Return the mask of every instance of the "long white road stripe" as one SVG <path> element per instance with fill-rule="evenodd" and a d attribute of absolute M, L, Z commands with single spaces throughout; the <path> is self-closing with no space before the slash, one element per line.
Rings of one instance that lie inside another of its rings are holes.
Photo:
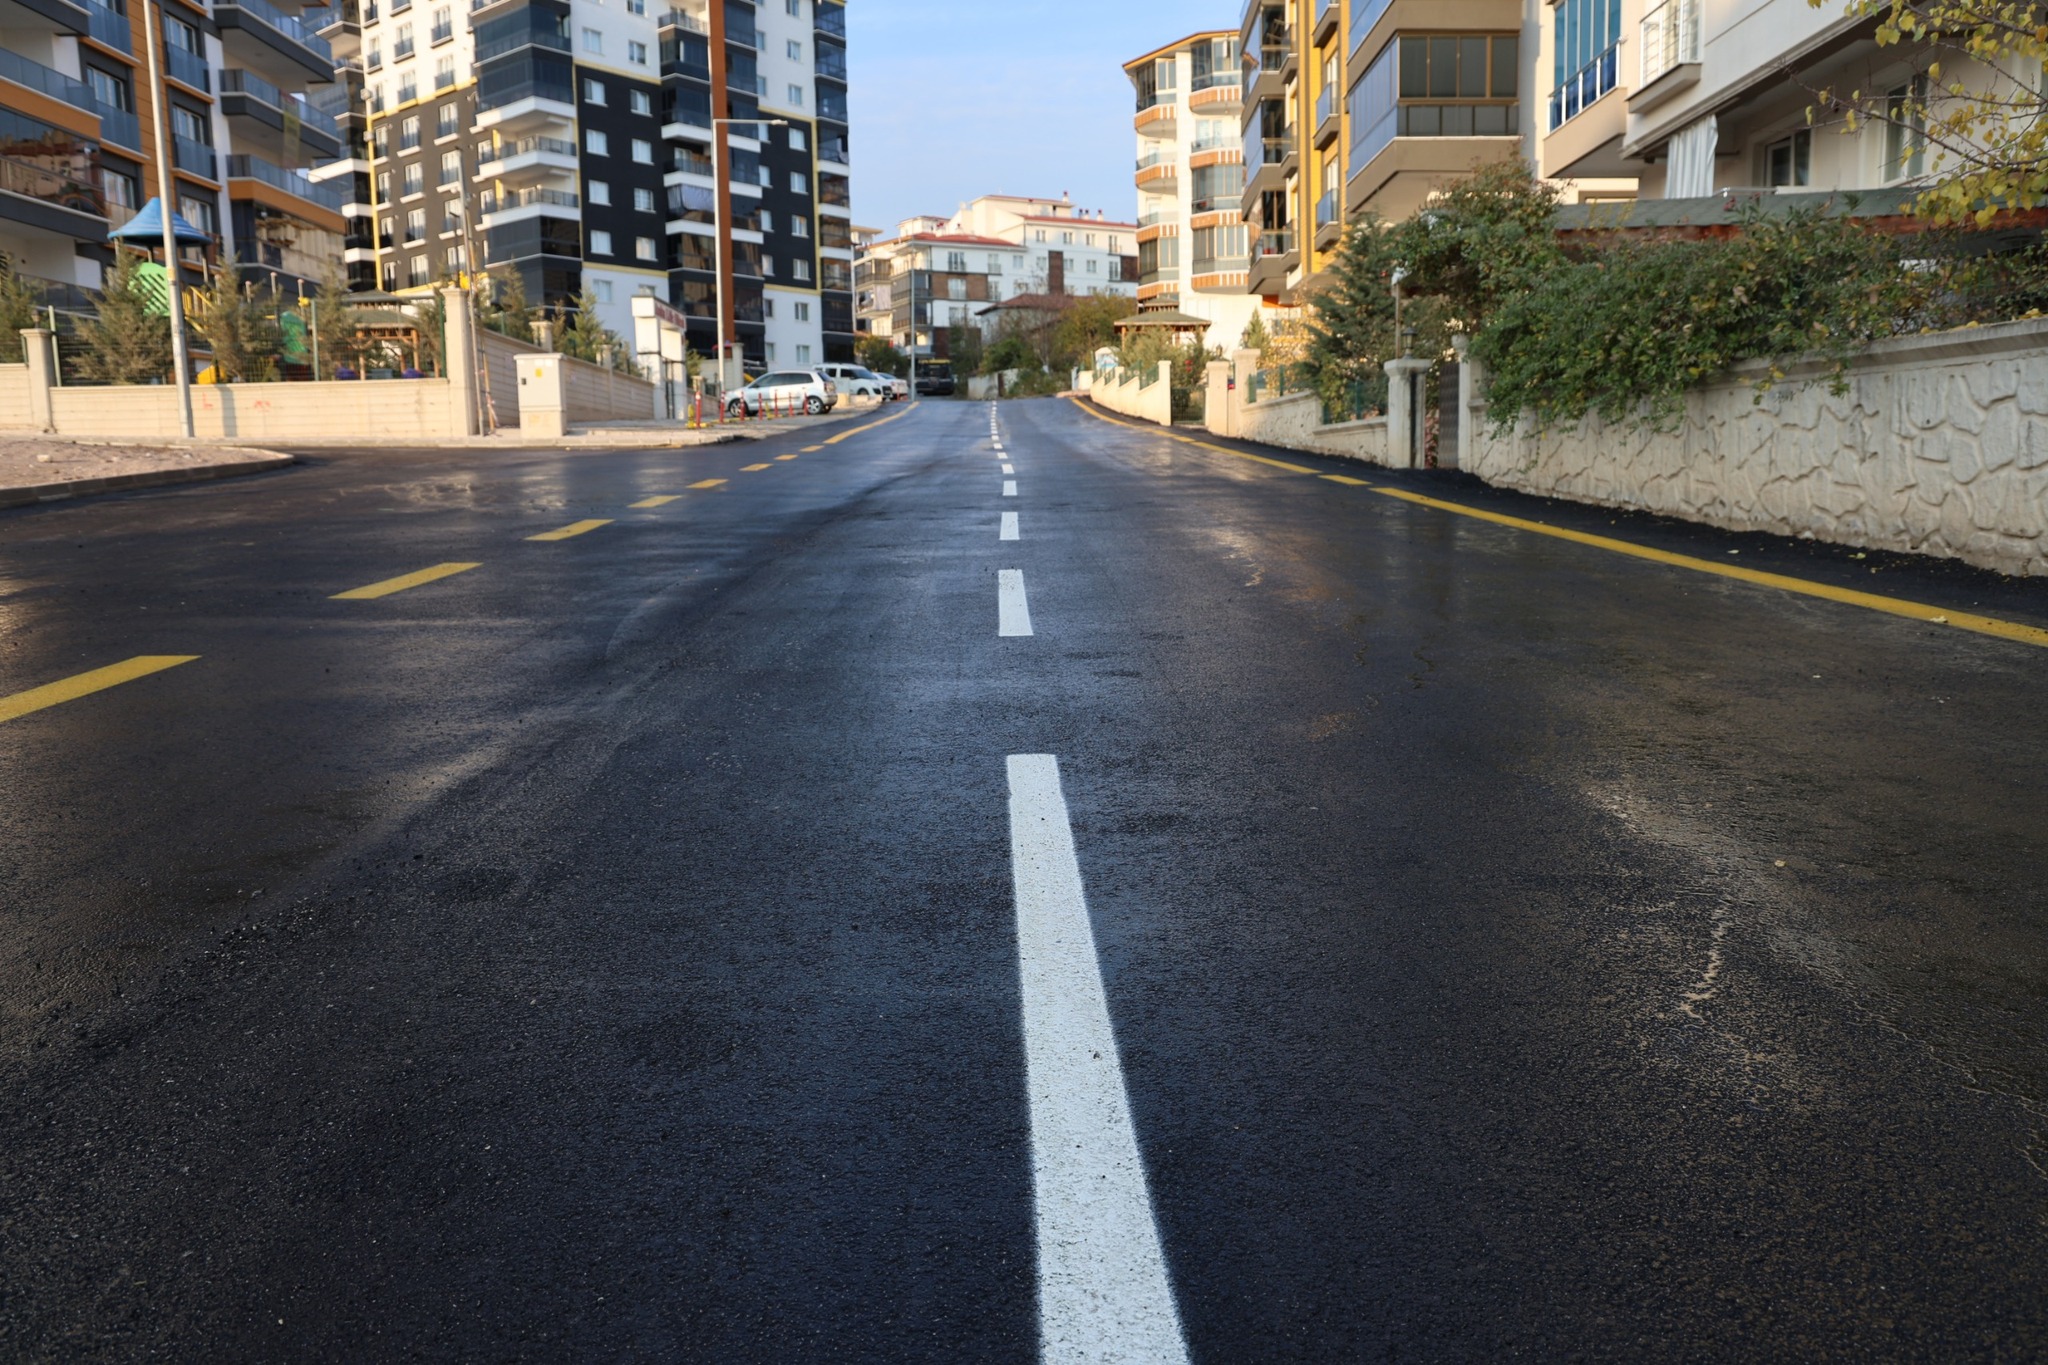
<path fill-rule="evenodd" d="M 1006 480 L 1003 485 L 1003 496 L 1008 497 L 1013 497 L 1017 496 L 1017 484 L 1015 480 Z"/>
<path fill-rule="evenodd" d="M 1001 518 L 999 540 L 1004 541 L 1016 541 L 1020 540 L 1019 518 L 1017 513 L 1002 513 Z"/>
<path fill-rule="evenodd" d="M 1034 634 L 1030 616 L 1023 575 L 1020 570 L 1000 570 L 999 575 L 999 637 L 1028 637 Z"/>
<path fill-rule="evenodd" d="M 1002 467 L 1002 473 L 1006 475 L 1011 475 L 1015 473 L 1014 465 L 1005 463 Z"/>
<path fill-rule="evenodd" d="M 1104 1362 L 1182 1365 L 1188 1356 L 1151 1204 L 1102 981 L 1056 756 L 1014 754 L 1008 758 L 1009 801 L 1031 1133 L 1038 1261 L 1041 1359 L 1049 1365 L 1100 1365 Z"/>

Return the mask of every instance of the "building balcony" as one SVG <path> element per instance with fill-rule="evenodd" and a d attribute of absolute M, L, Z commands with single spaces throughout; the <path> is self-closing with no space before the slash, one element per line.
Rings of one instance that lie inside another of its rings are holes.
<path fill-rule="evenodd" d="M 1158 152 L 1139 159 L 1136 166 L 1135 182 L 1138 188 L 1147 192 L 1167 194 L 1178 192 L 1180 167 L 1174 152 Z"/>
<path fill-rule="evenodd" d="M 529 187 L 501 195 L 486 191 L 481 200 L 479 226 L 486 231 L 526 219 L 548 217 L 561 217 L 563 210 L 577 210 L 581 208 L 580 197 L 575 193 L 543 187 Z"/>
<path fill-rule="evenodd" d="M 1701 29 L 1699 0 L 1665 0 L 1651 7 L 1639 25 L 1637 85 L 1629 100 L 1630 113 L 1639 113 L 1655 107 L 1699 82 L 1701 67 Z"/>
<path fill-rule="evenodd" d="M 499 144 L 479 161 L 475 174 L 479 181 L 496 181 L 506 188 L 536 185 L 565 176 L 573 178 L 579 169 L 576 143 L 562 139 L 542 136 L 530 136 Z"/>
<path fill-rule="evenodd" d="M 348 191 L 340 184 L 316 183 L 301 172 L 288 170 L 263 158 L 246 154 L 234 154 L 226 158 L 229 199 L 249 200 L 304 219 L 337 233 L 343 231 L 342 212 Z"/>
<path fill-rule="evenodd" d="M 1289 230 L 1263 232 L 1253 243 L 1247 273 L 1247 291 L 1264 296 L 1285 294 L 1291 275 L 1299 268 L 1299 255 L 1294 234 Z"/>
<path fill-rule="evenodd" d="M 1220 165 L 1242 164 L 1244 147 L 1237 140 L 1211 139 L 1198 141 L 1192 145 L 1189 155 L 1189 165 L 1191 169 L 1200 169 Z"/>
<path fill-rule="evenodd" d="M 474 124 L 478 130 L 492 129 L 517 137 L 547 129 L 573 129 L 576 119 L 573 90 L 569 86 L 542 81 L 527 81 L 493 92 L 489 105 L 481 94 Z"/>
<path fill-rule="evenodd" d="M 88 17 L 90 38 L 101 46 L 126 55 L 133 55 L 133 35 L 128 15 L 118 10 L 89 0 L 84 7 Z"/>
<path fill-rule="evenodd" d="M 1261 137 L 1254 134 L 1246 137 L 1243 148 L 1246 176 L 1245 198 L 1249 200 L 1264 192 L 1283 188 L 1287 174 L 1299 165 L 1295 138 L 1290 134 L 1273 137 Z"/>
<path fill-rule="evenodd" d="M 0 47 L 0 79 L 88 113 L 96 113 L 99 107 L 89 87 L 75 78 Z"/>
<path fill-rule="evenodd" d="M 331 81 L 336 64 L 331 46 L 300 20 L 276 8 L 265 0 L 219 0 L 213 9 L 226 55 L 233 61 L 287 87 Z"/>
<path fill-rule="evenodd" d="M 1319 95 L 1315 104 L 1313 144 L 1319 150 L 1329 145 L 1341 131 L 1343 106 L 1339 87 L 1327 86 Z"/>
<path fill-rule="evenodd" d="M 1140 135 L 1153 138 L 1168 139 L 1177 136 L 1177 106 L 1168 99 L 1137 112 L 1134 121 L 1135 129 Z"/>
<path fill-rule="evenodd" d="M 1330 40 L 1338 29 L 1343 7 L 1347 0 L 1316 0 L 1311 32 L 1311 45 L 1319 47 Z"/>
<path fill-rule="evenodd" d="M 1315 228 L 1314 245 L 1317 250 L 1327 250 L 1335 246 L 1342 238 L 1345 225 L 1341 193 L 1333 187 L 1320 198 L 1315 209 Z"/>
<path fill-rule="evenodd" d="M 237 146 L 252 141 L 282 157 L 285 128 L 290 116 L 297 116 L 299 143 L 315 158 L 325 160 L 341 155 L 340 131 L 333 117 L 286 93 L 254 73 L 234 67 L 220 72 L 220 102 L 223 115 L 242 121 L 231 126 Z"/>
<path fill-rule="evenodd" d="M 108 208 L 100 187 L 97 157 L 87 153 L 76 153 L 65 166 L 0 157 L 0 222 L 74 240 L 101 241 L 108 231 Z"/>
<path fill-rule="evenodd" d="M 0 29 L 16 29 L 58 35 L 79 35 L 89 33 L 89 17 L 84 6 L 71 0 L 5 0 L 0 5 Z"/>
<path fill-rule="evenodd" d="M 1238 114 L 1242 108 L 1242 89 L 1234 73 L 1220 83 L 1197 89 L 1190 93 L 1187 103 L 1190 111 L 1201 117 L 1227 118 Z"/>
<path fill-rule="evenodd" d="M 172 139 L 173 149 L 173 164 L 177 169 L 210 181 L 218 181 L 218 159 L 212 147 L 174 135 Z"/>
<path fill-rule="evenodd" d="M 818 32 L 828 34 L 843 40 L 846 36 L 846 25 L 844 5 L 833 0 L 816 0 L 814 26 Z"/>

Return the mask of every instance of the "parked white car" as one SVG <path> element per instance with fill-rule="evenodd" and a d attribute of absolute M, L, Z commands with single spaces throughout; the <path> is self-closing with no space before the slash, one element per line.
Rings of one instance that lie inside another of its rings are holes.
<path fill-rule="evenodd" d="M 792 414 L 799 412 L 816 415 L 831 411 L 837 402 L 838 392 L 833 381 L 819 370 L 768 372 L 726 395 L 726 412 L 729 417 Z"/>
<path fill-rule="evenodd" d="M 870 397 L 887 400 L 895 396 L 891 380 L 857 364 L 834 363 L 818 366 L 819 372 L 832 380 L 840 391 L 854 397 Z"/>
<path fill-rule="evenodd" d="M 891 396 L 895 399 L 903 399 L 909 397 L 910 390 L 908 380 L 901 376 L 890 375 L 884 377 L 891 387 Z"/>

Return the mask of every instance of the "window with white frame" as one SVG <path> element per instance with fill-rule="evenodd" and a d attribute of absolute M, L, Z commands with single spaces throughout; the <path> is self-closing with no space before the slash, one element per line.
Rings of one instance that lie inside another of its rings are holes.
<path fill-rule="evenodd" d="M 634 188 L 634 207 L 637 212 L 651 213 L 656 211 L 656 194 L 651 188 Z"/>
<path fill-rule="evenodd" d="M 795 321 L 806 322 L 811 321 L 811 305 L 807 302 L 798 301 L 794 306 Z"/>
<path fill-rule="evenodd" d="M 592 180 L 587 183 L 587 197 L 590 204 L 596 206 L 607 206 L 611 205 L 611 200 L 608 181 Z"/>
<path fill-rule="evenodd" d="M 809 364 L 812 360 L 813 347 L 807 344 L 799 344 L 796 348 L 798 364 Z"/>
<path fill-rule="evenodd" d="M 639 164 L 650 165 L 654 164 L 654 156 L 652 144 L 649 139 L 631 139 L 631 157 L 634 162 Z"/>
<path fill-rule="evenodd" d="M 583 82 L 584 99 L 587 104 L 595 106 L 605 106 L 607 102 L 607 91 L 603 82 L 592 78 L 585 78 Z"/>
<path fill-rule="evenodd" d="M 635 115 L 652 116 L 652 103 L 650 93 L 640 90 L 634 90 L 629 93 L 629 102 L 631 110 Z"/>
<path fill-rule="evenodd" d="M 591 290 L 594 301 L 601 304 L 610 304 L 613 300 L 613 285 L 611 280 L 598 279 L 591 282 Z"/>
<path fill-rule="evenodd" d="M 643 261 L 654 261 L 659 260 L 657 238 L 646 236 L 640 236 L 635 238 L 635 253 L 637 258 Z"/>
<path fill-rule="evenodd" d="M 589 235 L 591 253 L 598 255 L 611 255 L 613 250 L 612 235 L 608 230 L 592 229 Z"/>
<path fill-rule="evenodd" d="M 800 85 L 792 83 L 788 85 L 788 104 L 793 108 L 804 108 L 804 88 Z"/>
<path fill-rule="evenodd" d="M 811 280 L 812 274 L 810 263 L 806 260 L 799 259 L 792 264 L 792 277 L 798 281 L 807 282 Z"/>
<path fill-rule="evenodd" d="M 608 135 L 604 130 L 592 129 L 587 129 L 585 135 L 585 150 L 588 154 L 597 155 L 608 155 L 609 150 Z"/>
<path fill-rule="evenodd" d="M 634 41 L 629 41 L 627 47 L 628 59 L 630 63 L 643 66 L 648 65 L 648 46 L 644 42 Z"/>
<path fill-rule="evenodd" d="M 602 55 L 604 49 L 602 32 L 596 28 L 584 27 L 582 31 L 583 49 L 590 54 Z"/>
<path fill-rule="evenodd" d="M 790 172 L 789 186 L 791 193 L 808 195 L 809 191 L 808 175 L 801 172 Z"/>

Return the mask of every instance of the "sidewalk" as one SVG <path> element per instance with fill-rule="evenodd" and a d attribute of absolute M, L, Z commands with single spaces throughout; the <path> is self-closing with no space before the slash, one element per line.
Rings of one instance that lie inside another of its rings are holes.
<path fill-rule="evenodd" d="M 137 443 L 64 439 L 29 435 L 0 437 L 0 509 L 116 491 L 202 481 L 263 472 L 292 465 L 295 458 L 274 450 L 249 447 L 224 448 L 217 442 Z"/>
<path fill-rule="evenodd" d="M 685 448 L 761 439 L 829 427 L 870 414 L 887 405 L 842 403 L 824 415 L 735 420 L 727 423 L 707 422 L 702 428 L 692 428 L 684 421 L 660 419 L 616 419 L 600 423 L 572 424 L 566 436 L 524 436 L 518 427 L 504 427 L 495 435 L 427 441 L 377 441 L 345 436 L 321 439 L 294 439 L 288 443 L 293 449 L 314 450 L 355 449 L 499 449 L 503 450 L 596 449 L 600 450 Z M 216 447 L 234 442 L 212 442 Z"/>

